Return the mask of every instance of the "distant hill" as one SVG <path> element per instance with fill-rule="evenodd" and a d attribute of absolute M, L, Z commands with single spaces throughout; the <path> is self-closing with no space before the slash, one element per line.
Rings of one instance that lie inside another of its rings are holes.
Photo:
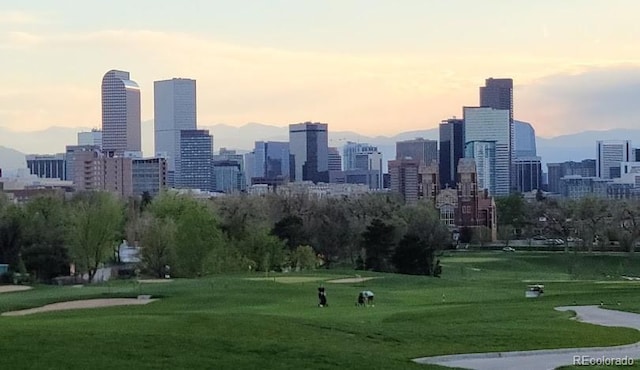
<path fill-rule="evenodd" d="M 615 129 L 600 131 L 589 131 L 549 138 L 537 137 L 537 150 L 544 163 L 595 158 L 595 144 L 597 140 L 616 140 L 625 139 L 640 147 L 640 130 L 628 129 Z M 23 162 L 23 158 L 16 160 L 17 156 L 15 150 L 24 153 L 50 154 L 63 152 L 66 145 L 76 143 L 77 132 L 90 130 L 89 127 L 68 128 L 62 127 L 55 127 L 33 132 L 17 132 L 0 127 L 0 145 L 15 149 L 12 155 L 0 151 L 0 165 L 5 162 L 7 168 L 14 167 Z M 214 138 L 214 148 L 217 152 L 221 147 L 247 152 L 253 149 L 256 140 L 288 141 L 288 127 L 257 123 L 249 123 L 238 127 L 224 124 L 200 125 L 199 128 L 209 130 Z M 329 146 L 342 147 L 347 141 L 366 142 L 377 146 L 387 160 L 395 157 L 395 142 L 420 137 L 427 139 L 437 140 L 440 131 L 436 128 L 423 130 L 403 132 L 393 136 L 367 136 L 348 131 L 329 131 Z M 153 120 L 142 122 L 143 152 L 147 155 L 153 155 Z"/>
<path fill-rule="evenodd" d="M 20 168 L 26 168 L 25 154 L 13 149 L 2 146 L 0 146 L 0 167 L 3 171 L 3 176 L 10 173 Z"/>

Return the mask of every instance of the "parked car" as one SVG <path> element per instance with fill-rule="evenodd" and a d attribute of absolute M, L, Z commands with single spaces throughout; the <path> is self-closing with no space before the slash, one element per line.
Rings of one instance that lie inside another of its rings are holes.
<path fill-rule="evenodd" d="M 502 250 L 505 252 L 515 252 L 516 250 L 514 248 L 510 247 L 504 247 Z"/>
<path fill-rule="evenodd" d="M 567 242 L 579 243 L 583 241 L 581 238 L 579 238 L 569 237 L 568 239 L 567 237 Z"/>
<path fill-rule="evenodd" d="M 565 242 L 561 239 L 547 239 L 545 242 L 546 245 L 563 245 L 564 243 Z"/>
<path fill-rule="evenodd" d="M 536 235 L 531 239 L 536 240 L 547 240 L 546 236 L 540 235 Z"/>

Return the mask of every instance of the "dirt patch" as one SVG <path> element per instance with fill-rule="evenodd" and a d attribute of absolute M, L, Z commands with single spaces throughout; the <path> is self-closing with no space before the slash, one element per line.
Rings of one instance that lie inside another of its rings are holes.
<path fill-rule="evenodd" d="M 32 289 L 33 288 L 29 286 L 19 285 L 6 285 L 4 286 L 0 286 L 0 293 L 6 293 L 10 292 L 23 291 Z"/>
<path fill-rule="evenodd" d="M 358 283 L 373 279 L 375 278 L 373 277 L 355 277 L 353 278 L 345 278 L 332 280 L 326 281 L 329 283 Z"/>
<path fill-rule="evenodd" d="M 5 312 L 0 315 L 5 316 L 20 316 L 38 313 L 47 312 L 66 310 L 83 309 L 97 308 L 127 305 L 144 305 L 157 300 L 155 299 L 146 299 L 124 298 L 116 298 L 112 299 L 99 299 L 83 300 L 63 302 L 51 304 L 40 307 L 17 311 Z"/>
<path fill-rule="evenodd" d="M 170 279 L 139 279 L 138 282 L 141 283 L 168 283 L 174 281 Z"/>

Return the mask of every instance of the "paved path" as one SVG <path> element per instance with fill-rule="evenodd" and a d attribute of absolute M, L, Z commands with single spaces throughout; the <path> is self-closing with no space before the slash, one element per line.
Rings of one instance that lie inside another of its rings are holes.
<path fill-rule="evenodd" d="M 640 342 L 634 344 L 610 347 L 578 348 L 547 350 L 500 352 L 429 357 L 414 359 L 415 362 L 423 364 L 437 364 L 443 366 L 483 370 L 546 370 L 573 364 L 576 356 L 587 356 L 593 359 L 640 358 Z M 634 328 L 640 330 L 640 314 L 624 312 L 599 308 L 598 306 L 567 306 L 555 308 L 560 311 L 575 311 L 577 315 L 576 319 L 583 322 L 607 326 Z"/>

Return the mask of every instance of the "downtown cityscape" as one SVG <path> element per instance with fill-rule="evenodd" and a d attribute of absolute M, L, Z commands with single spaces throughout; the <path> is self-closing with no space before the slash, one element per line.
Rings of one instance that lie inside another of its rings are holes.
<path fill-rule="evenodd" d="M 258 0 L 230 2 L 219 0 L 151 0 L 91 2 L 72 0 L 0 1 L 0 317 L 2 367 L 14 369 L 273 369 L 364 370 L 385 369 L 564 370 L 640 368 L 640 104 L 639 2 L 584 0 L 513 2 L 498 0 Z"/>

